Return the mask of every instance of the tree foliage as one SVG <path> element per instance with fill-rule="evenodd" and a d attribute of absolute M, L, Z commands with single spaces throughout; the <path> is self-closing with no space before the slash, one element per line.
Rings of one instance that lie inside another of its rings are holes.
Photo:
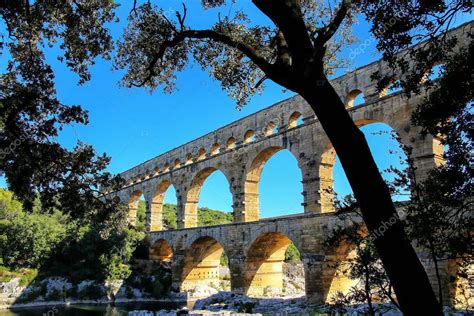
<path fill-rule="evenodd" d="M 219 81 L 230 97 L 237 101 L 238 106 L 244 105 L 253 94 L 263 89 L 262 82 L 270 76 L 272 64 L 284 66 L 291 63 L 288 44 L 281 30 L 275 24 L 262 25 L 254 24 L 243 10 L 237 10 L 231 15 L 219 15 L 217 21 L 209 29 L 196 29 L 189 25 L 187 19 L 188 11 L 185 5 L 182 12 L 177 11 L 174 18 L 165 13 L 163 9 L 149 2 L 145 2 L 134 9 L 128 19 L 128 26 L 118 45 L 118 53 L 115 62 L 115 69 L 127 69 L 122 81 L 123 86 L 144 86 L 153 90 L 160 86 L 167 93 L 174 91 L 178 72 L 182 71 L 189 62 L 194 61 L 213 78 Z M 302 26 L 307 28 L 313 41 L 321 41 L 331 30 L 325 32 L 333 17 L 338 14 L 337 1 L 329 1 L 327 5 L 319 1 L 301 1 L 301 11 L 307 24 Z M 333 74 L 337 68 L 341 67 L 347 62 L 336 55 L 347 44 L 355 41 L 351 33 L 352 14 L 347 14 L 339 32 L 333 37 L 328 42 L 323 54 L 326 73 Z M 217 10 L 227 5 L 226 1 L 203 1 L 204 8 Z"/>
<path fill-rule="evenodd" d="M 131 272 L 129 264 L 134 250 L 140 240 L 144 239 L 144 234 L 132 228 L 128 228 L 125 222 L 127 212 L 124 208 L 117 210 L 114 216 L 104 221 L 83 221 L 72 217 L 57 210 L 52 214 L 38 211 L 33 213 L 25 212 L 22 208 L 21 203 L 14 199 L 12 193 L 0 188 L 0 244 L 2 264 L 10 269 L 17 270 L 25 268 L 39 269 L 43 275 L 65 276 L 74 281 L 89 279 L 101 280 L 108 279 L 123 279 L 128 277 Z"/>
<path fill-rule="evenodd" d="M 103 24 L 113 21 L 115 4 L 110 0 L 88 1 L 33 1 L 23 0 L 21 1 L 1 1 L 0 6 L 0 16 L 5 26 L 0 42 L 1 54 L 9 57 L 5 72 L 0 75 L 0 173 L 6 177 L 9 187 L 24 204 L 25 209 L 31 210 L 34 201 L 39 195 L 45 210 L 61 207 L 63 212 L 84 214 L 98 212 L 106 213 L 116 208 L 116 203 L 103 203 L 97 198 L 99 187 L 118 187 L 121 181 L 112 177 L 105 169 L 110 159 L 104 155 L 97 155 L 91 146 L 79 142 L 72 151 L 61 146 L 57 140 L 58 133 L 66 124 L 88 124 L 88 114 L 78 105 L 64 105 L 57 97 L 54 81 L 55 77 L 53 70 L 47 62 L 44 51 L 46 47 L 58 46 L 62 53 L 58 58 L 79 75 L 79 83 L 83 83 L 90 78 L 89 67 L 94 64 L 94 59 L 99 56 L 108 58 L 113 45 L 109 31 Z"/>

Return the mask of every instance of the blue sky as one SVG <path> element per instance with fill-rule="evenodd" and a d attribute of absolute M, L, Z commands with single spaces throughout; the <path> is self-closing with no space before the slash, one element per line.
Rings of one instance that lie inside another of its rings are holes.
<path fill-rule="evenodd" d="M 65 128 L 59 139 L 62 144 L 71 148 L 79 140 L 92 144 L 99 154 L 105 152 L 113 158 L 108 170 L 116 174 L 242 117 L 250 114 L 292 95 L 274 84 L 267 82 L 267 88 L 261 95 L 257 95 L 240 111 L 236 110 L 235 104 L 220 87 L 219 83 L 214 81 L 196 66 L 189 67 L 178 76 L 177 91 L 170 95 L 165 95 L 159 89 L 152 94 L 148 90 L 120 88 L 118 84 L 122 74 L 118 72 L 112 72 L 112 62 L 99 59 L 92 69 L 92 80 L 81 86 L 77 85 L 78 77 L 55 59 L 58 52 L 54 49 L 48 49 L 47 56 L 55 71 L 58 94 L 61 101 L 67 104 L 79 104 L 89 111 L 90 123 L 86 126 L 73 126 Z M 294 158 L 288 153 L 283 151 L 276 154 L 268 163 L 263 171 L 260 187 L 261 211 L 263 217 L 282 215 L 301 211 L 302 195 L 301 175 Z M 227 183 L 223 175 L 216 172 L 208 178 L 201 193 L 199 205 L 230 212 L 232 201 Z M 392 159 L 388 152 L 392 144 L 387 136 L 374 136 L 370 134 L 382 127 L 375 124 L 363 128 L 368 138 L 375 157 L 381 170 L 398 161 L 397 157 Z M 188 5 L 188 14 L 189 22 L 200 27 L 208 27 L 218 14 L 215 10 L 202 12 L 198 5 L 200 1 L 190 1 Z M 346 49 L 340 57 L 349 57 L 354 50 L 369 37 L 367 22 L 359 18 L 359 23 L 354 26 L 354 34 L 358 37 L 360 42 Z M 367 64 L 379 57 L 373 42 L 352 60 L 352 68 Z M 121 22 L 111 26 L 115 39 L 121 36 L 132 1 L 122 1 L 124 5 L 117 10 Z M 262 15 L 247 1 L 242 1 L 232 7 L 232 11 L 242 7 L 256 23 L 267 23 L 267 19 Z M 342 195 L 349 193 L 350 189 L 338 162 L 334 170 L 336 192 Z M 166 10 L 172 10 L 181 6 L 181 1 L 169 0 L 158 2 Z M 174 192 L 168 192 L 165 202 L 175 202 Z M 5 179 L 1 179 L 0 186 L 6 186 Z M 467 19 L 458 20 L 456 24 L 461 23 Z M 7 58 L 5 53 L 1 59 Z M 0 65 L 6 64 L 4 59 Z"/>

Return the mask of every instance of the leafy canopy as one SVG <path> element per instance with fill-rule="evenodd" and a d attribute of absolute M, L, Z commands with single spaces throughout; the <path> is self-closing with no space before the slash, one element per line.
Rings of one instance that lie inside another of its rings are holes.
<path fill-rule="evenodd" d="M 0 55 L 9 57 L 5 72 L 0 75 L 0 174 L 6 177 L 9 187 L 24 204 L 25 208 L 31 209 L 39 192 L 45 209 L 53 209 L 60 206 L 64 212 L 84 214 L 100 210 L 108 212 L 117 206 L 110 202 L 107 207 L 97 199 L 99 187 L 116 187 L 120 181 L 104 171 L 110 159 L 104 155 L 97 155 L 92 147 L 81 142 L 71 151 L 61 146 L 57 140 L 58 132 L 67 124 L 88 124 L 88 115 L 79 105 L 64 105 L 57 97 L 54 81 L 55 77 L 53 70 L 46 60 L 44 50 L 48 47 L 58 46 L 62 53 L 57 57 L 79 76 L 79 83 L 83 83 L 90 78 L 89 68 L 98 56 L 108 59 L 113 48 L 111 35 L 104 25 L 115 20 L 114 10 L 117 5 L 111 0 L 86 1 L 82 0 L 64 1 L 39 0 L 35 1 L 0 1 L 0 17 L 5 27 L 0 38 Z"/>
<path fill-rule="evenodd" d="M 174 91 L 178 72 L 182 71 L 189 62 L 193 61 L 220 83 L 229 96 L 236 100 L 239 106 L 244 105 L 253 94 L 263 89 L 263 81 L 268 78 L 275 80 L 277 76 L 284 82 L 284 75 L 296 66 L 299 52 L 295 50 L 285 37 L 282 30 L 286 27 L 276 22 L 265 25 L 260 25 L 252 22 L 245 10 L 232 10 L 233 1 L 204 1 L 202 3 L 203 8 L 216 13 L 215 23 L 207 29 L 198 29 L 189 24 L 187 18 L 190 13 L 184 3 L 182 11 L 176 11 L 174 17 L 149 1 L 134 8 L 128 19 L 128 25 L 122 38 L 118 44 L 118 51 L 114 68 L 127 70 L 121 83 L 125 86 L 143 86 L 153 90 L 160 86 L 167 93 Z M 305 0 L 284 4 L 275 4 L 275 10 L 289 10 L 286 23 L 290 24 L 294 13 L 294 20 L 300 22 L 300 13 L 306 24 L 297 23 L 296 27 L 302 27 L 307 32 L 310 46 L 315 46 L 311 53 L 323 55 L 325 73 L 331 74 L 346 62 L 335 57 L 343 46 L 354 41 L 351 34 L 352 14 L 347 12 L 346 1 L 339 6 L 336 1 Z M 334 20 L 342 25 L 338 33 L 333 28 Z M 266 13 L 258 4 L 261 1 L 254 1 L 259 9 Z M 340 20 L 344 16 L 344 21 Z"/>

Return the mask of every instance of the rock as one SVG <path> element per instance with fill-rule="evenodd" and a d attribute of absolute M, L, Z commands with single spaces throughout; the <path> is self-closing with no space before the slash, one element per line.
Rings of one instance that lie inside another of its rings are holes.
<path fill-rule="evenodd" d="M 95 283 L 95 281 L 91 280 L 83 280 L 85 281 L 81 281 L 77 286 L 79 292 L 91 285 Z"/>
<path fill-rule="evenodd" d="M 7 282 L 1 282 L 0 285 L 0 296 L 3 297 L 16 297 L 18 296 L 24 291 L 25 287 L 20 286 L 20 279 L 18 278 L 14 278 Z"/>
<path fill-rule="evenodd" d="M 194 290 L 190 292 L 191 296 L 194 297 L 207 297 L 218 293 L 218 290 L 214 287 L 208 285 L 200 284 L 196 286 Z"/>
<path fill-rule="evenodd" d="M 288 263 L 283 263 L 283 268 L 284 276 L 283 283 L 284 293 L 290 295 L 301 294 L 305 294 L 305 281 L 304 266 L 302 262 L 292 262 Z"/>
<path fill-rule="evenodd" d="M 58 278 L 49 278 L 43 281 L 42 282 L 46 284 L 46 294 L 48 295 L 52 293 L 53 291 L 57 291 L 62 292 L 70 289 L 73 287 L 72 283 L 68 282 L 68 280 L 64 278 Z"/>

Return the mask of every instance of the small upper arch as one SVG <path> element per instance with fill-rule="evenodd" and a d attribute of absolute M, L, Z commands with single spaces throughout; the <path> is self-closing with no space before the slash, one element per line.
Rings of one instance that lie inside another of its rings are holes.
<path fill-rule="evenodd" d="M 216 143 L 211 146 L 210 153 L 212 156 L 218 154 L 220 151 L 220 144 Z"/>
<path fill-rule="evenodd" d="M 364 95 L 362 91 L 358 89 L 355 89 L 353 90 L 347 94 L 346 98 L 346 102 L 345 102 L 347 107 L 353 107 L 358 106 L 365 103 Z"/>
<path fill-rule="evenodd" d="M 206 157 L 206 150 L 204 148 L 200 148 L 202 149 L 199 149 L 197 156 L 196 161 L 200 161 L 205 159 Z"/>
<path fill-rule="evenodd" d="M 293 128 L 301 124 L 302 124 L 302 115 L 300 112 L 296 111 L 290 115 L 290 116 L 288 120 L 287 128 Z"/>
<path fill-rule="evenodd" d="M 186 156 L 185 165 L 188 165 L 192 163 L 193 161 L 193 157 L 192 153 L 188 153 Z"/>
<path fill-rule="evenodd" d="M 236 139 L 234 137 L 230 137 L 227 141 L 226 144 L 226 148 L 227 150 L 234 149 L 236 145 Z"/>
<path fill-rule="evenodd" d="M 270 121 L 266 126 L 264 132 L 265 136 L 269 136 L 274 135 L 278 133 L 278 129 L 273 121 Z"/>
<path fill-rule="evenodd" d="M 176 169 L 180 167 L 181 165 L 181 163 L 179 159 L 175 159 L 173 167 L 173 169 Z"/>
<path fill-rule="evenodd" d="M 255 141 L 255 132 L 253 130 L 249 130 L 245 132 L 243 142 L 245 144 L 247 144 Z"/>
<path fill-rule="evenodd" d="M 397 93 L 402 91 L 401 81 L 397 79 L 389 83 L 385 89 L 384 88 L 380 94 L 381 97 Z"/>

